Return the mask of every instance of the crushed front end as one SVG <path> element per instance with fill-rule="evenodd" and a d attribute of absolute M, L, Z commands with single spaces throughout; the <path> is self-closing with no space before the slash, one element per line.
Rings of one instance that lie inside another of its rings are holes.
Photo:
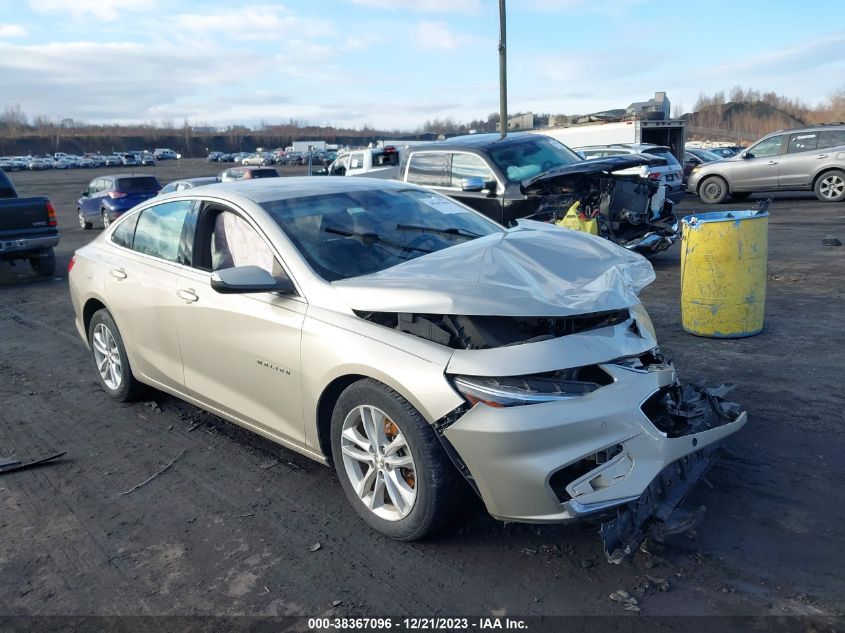
<path fill-rule="evenodd" d="M 566 397 L 509 403 L 478 390 L 479 379 L 454 377 L 458 390 L 467 395 L 467 384 L 476 385 L 476 393 L 468 398 L 473 407 L 442 430 L 443 438 L 453 448 L 460 467 L 473 484 L 493 516 L 508 522 L 560 523 L 580 519 L 606 519 L 600 530 L 609 560 L 616 562 L 635 550 L 648 532 L 668 534 L 693 526 L 697 517 L 679 510 L 678 505 L 707 469 L 721 440 L 739 430 L 746 422 L 746 414 L 735 404 L 724 401 L 725 388 L 710 390 L 703 387 L 679 382 L 672 364 L 663 359 L 656 349 L 619 359 L 582 366 L 572 377 L 581 387 L 559 386 L 554 392 L 569 391 Z"/>

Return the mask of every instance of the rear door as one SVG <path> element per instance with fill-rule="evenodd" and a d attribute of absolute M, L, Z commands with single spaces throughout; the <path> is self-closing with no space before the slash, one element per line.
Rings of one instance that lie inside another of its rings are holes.
<path fill-rule="evenodd" d="M 779 189 L 779 166 L 782 148 L 788 135 L 782 134 L 762 140 L 747 150 L 746 157 L 729 162 L 733 172 L 729 184 L 731 190 L 740 191 L 771 191 Z"/>
<path fill-rule="evenodd" d="M 214 270 L 256 264 L 279 278 L 289 275 L 266 237 L 243 211 L 216 203 L 205 203 L 198 215 L 191 266 L 184 269 L 178 282 L 175 324 L 179 332 L 187 393 L 250 425 L 270 432 L 300 446 L 304 444 L 300 373 L 300 350 L 301 332 L 307 305 L 302 297 L 269 292 L 249 294 L 220 294 L 211 287 L 211 276 Z"/>
<path fill-rule="evenodd" d="M 819 141 L 819 132 L 812 132 L 790 133 L 786 148 L 786 153 L 780 156 L 779 171 L 779 189 L 808 189 L 811 184 L 811 180 L 817 160 L 815 156 L 819 153 L 817 149 Z"/>
<path fill-rule="evenodd" d="M 109 238 L 112 248 L 104 249 L 104 264 L 107 268 L 105 287 L 106 300 L 123 338 L 133 369 L 154 383 L 182 391 L 183 387 L 183 375 L 175 317 L 177 284 L 184 259 L 183 233 L 186 229 L 186 219 L 193 203 L 189 201 L 170 201 L 148 207 L 139 213 L 131 214 L 117 223 Z"/>

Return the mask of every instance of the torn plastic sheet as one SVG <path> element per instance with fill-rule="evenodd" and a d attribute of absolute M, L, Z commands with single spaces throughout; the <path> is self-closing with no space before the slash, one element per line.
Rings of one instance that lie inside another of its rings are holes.
<path fill-rule="evenodd" d="M 670 535 L 684 532 L 696 526 L 704 516 L 704 507 L 690 512 L 679 507 L 689 492 L 712 464 L 721 444 L 715 443 L 682 458 L 664 468 L 645 490 L 638 499 L 618 508 L 616 517 L 602 524 L 599 531 L 603 541 L 608 562 L 617 563 L 633 553 L 647 536 L 659 541 Z M 678 389 L 676 394 L 662 398 L 661 404 L 669 415 L 689 420 L 689 427 L 683 435 L 700 432 L 735 421 L 741 414 L 740 405 L 723 399 L 735 388 L 731 385 L 708 388 L 699 383 L 679 383 L 673 387 Z"/>
<path fill-rule="evenodd" d="M 599 237 L 566 230 L 541 222 L 521 220 L 517 227 L 425 255 L 373 274 L 336 281 L 332 285 L 351 309 L 363 311 L 438 314 L 521 316 L 566 316 L 623 309 L 639 303 L 638 293 L 656 278 L 651 264 L 642 257 Z"/>

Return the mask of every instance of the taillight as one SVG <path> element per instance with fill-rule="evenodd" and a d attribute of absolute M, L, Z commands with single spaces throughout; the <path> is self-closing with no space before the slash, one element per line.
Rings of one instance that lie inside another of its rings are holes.
<path fill-rule="evenodd" d="M 647 177 L 651 180 L 660 180 L 661 176 L 662 175 L 658 172 L 650 172 Z"/>
<path fill-rule="evenodd" d="M 46 207 L 48 214 L 48 221 L 47 225 L 50 227 L 57 227 L 57 218 L 55 208 L 51 201 L 47 201 Z"/>
<path fill-rule="evenodd" d="M 108 191 L 108 196 L 113 199 L 121 198 L 126 196 L 128 194 L 124 192 L 114 191 Z"/>
<path fill-rule="evenodd" d="M 68 263 L 68 265 L 67 272 L 70 273 L 75 263 L 76 259 L 76 255 L 74 254 L 70 259 Z"/>

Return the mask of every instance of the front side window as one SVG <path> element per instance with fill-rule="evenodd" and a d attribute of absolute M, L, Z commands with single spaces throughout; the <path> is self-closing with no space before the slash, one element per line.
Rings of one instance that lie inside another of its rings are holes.
<path fill-rule="evenodd" d="M 132 247 L 135 251 L 173 262 L 177 262 L 181 235 L 185 219 L 191 206 L 191 201 L 180 200 L 156 205 L 143 210 L 138 218 Z"/>
<path fill-rule="evenodd" d="M 450 187 L 450 154 L 445 152 L 425 152 L 411 155 L 407 177 L 408 182 L 415 184 L 426 186 Z"/>
<path fill-rule="evenodd" d="M 753 146 L 748 151 L 748 156 L 751 158 L 757 158 L 775 156 L 780 154 L 781 147 L 783 139 L 783 135 L 779 135 L 764 140 Z"/>
<path fill-rule="evenodd" d="M 502 227 L 447 197 L 413 188 L 399 189 L 354 190 L 344 193 L 316 195 L 261 203 L 263 207 L 286 234 L 314 271 L 325 279 L 331 281 L 373 273 L 412 259 L 489 234 L 503 231 Z"/>
<path fill-rule="evenodd" d="M 495 181 L 495 177 L 491 169 L 483 159 L 473 154 L 456 153 L 452 155 L 451 170 L 451 187 L 461 188 L 462 180 L 468 178 L 481 178 L 486 184 Z"/>
<path fill-rule="evenodd" d="M 787 153 L 795 153 L 814 150 L 816 149 L 818 142 L 818 133 L 801 133 L 791 135 L 788 146 Z"/>
<path fill-rule="evenodd" d="M 273 274 L 275 257 L 265 241 L 252 226 L 239 216 L 229 211 L 221 211 L 215 216 L 209 247 L 211 259 L 211 270 L 253 265 L 258 266 Z"/>

